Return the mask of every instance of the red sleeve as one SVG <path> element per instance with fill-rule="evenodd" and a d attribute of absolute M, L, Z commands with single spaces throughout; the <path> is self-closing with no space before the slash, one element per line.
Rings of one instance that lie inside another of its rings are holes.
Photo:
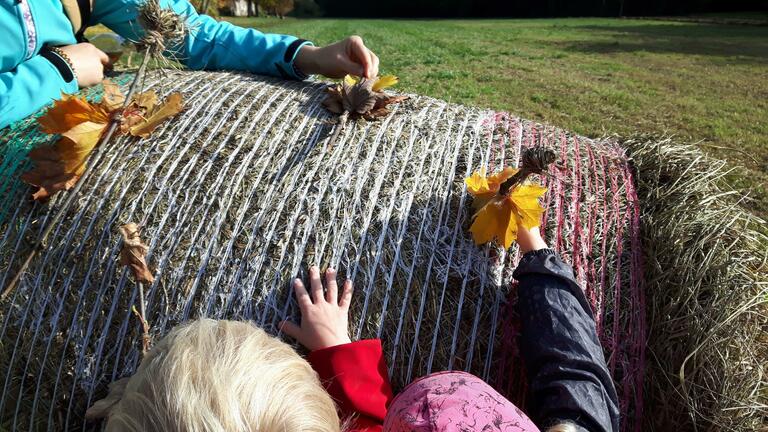
<path fill-rule="evenodd" d="M 342 419 L 353 417 L 352 431 L 361 431 L 372 432 L 381 430 L 387 407 L 393 397 L 380 339 L 370 339 L 331 347 L 311 352 L 308 357 L 309 362 L 317 372 L 326 389 L 336 402 Z"/>

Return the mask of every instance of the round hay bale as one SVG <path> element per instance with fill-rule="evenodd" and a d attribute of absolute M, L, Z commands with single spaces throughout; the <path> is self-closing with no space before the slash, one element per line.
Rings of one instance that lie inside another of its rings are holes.
<path fill-rule="evenodd" d="M 514 285 L 510 283 L 518 251 L 475 246 L 467 232 L 472 216 L 462 179 L 481 167 L 493 171 L 516 164 L 522 147 L 542 144 L 554 148 L 560 156 L 557 169 L 541 181 L 548 186 L 543 229 L 548 241 L 572 263 L 594 309 L 600 334 L 621 400 L 624 430 L 640 430 L 645 331 L 639 236 L 639 207 L 632 174 L 624 151 L 612 141 L 588 139 L 509 115 L 414 95 L 379 122 L 352 121 L 332 143 L 333 117 L 321 107 L 324 84 L 288 82 L 242 74 L 176 71 L 153 75 L 145 84 L 163 94 L 181 91 L 187 109 L 145 140 L 123 137 L 108 144 L 76 200 L 10 296 L 0 304 L 0 386 L 0 425 L 15 430 L 78 430 L 85 427 L 85 408 L 103 394 L 109 382 L 132 373 L 140 360 L 141 326 L 130 310 L 137 300 L 137 286 L 119 262 L 120 224 L 140 222 L 156 281 L 147 288 L 147 318 L 155 341 L 180 322 L 202 316 L 252 320 L 274 334 L 279 320 L 298 317 L 288 282 L 310 264 L 332 266 L 355 283 L 356 293 L 350 321 L 353 338 L 382 338 L 395 389 L 428 372 L 450 369 L 466 370 L 486 379 L 520 402 L 522 398 L 521 366 L 515 351 Z M 38 132 L 32 119 L 4 131 L 0 151 L 0 286 L 8 284 L 44 226 L 65 200 L 62 192 L 47 205 L 30 203 L 30 191 L 18 178 L 28 167 L 27 150 L 54 139 Z"/>

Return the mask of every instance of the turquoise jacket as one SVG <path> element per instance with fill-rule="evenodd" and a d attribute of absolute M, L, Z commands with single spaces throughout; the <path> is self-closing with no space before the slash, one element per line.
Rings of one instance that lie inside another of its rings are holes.
<path fill-rule="evenodd" d="M 50 102 L 61 97 L 62 93 L 72 94 L 79 90 L 75 78 L 68 82 L 52 62 L 39 53 L 43 47 L 75 44 L 76 40 L 70 23 L 59 0 L 0 0 L 0 129 L 33 113 Z M 207 15 L 198 15 L 188 0 L 159 0 L 162 7 L 170 7 L 186 18 L 192 32 L 172 54 L 190 69 L 217 69 L 238 70 L 296 79 L 305 78 L 292 65 L 300 46 L 310 43 L 292 36 L 262 33 L 253 29 L 245 29 L 226 22 L 218 22 Z M 96 0 L 88 25 L 103 24 L 126 39 L 135 41 L 141 38 L 142 30 L 137 21 L 137 8 L 144 0 Z M 25 20 L 24 13 L 27 9 L 31 12 Z"/>

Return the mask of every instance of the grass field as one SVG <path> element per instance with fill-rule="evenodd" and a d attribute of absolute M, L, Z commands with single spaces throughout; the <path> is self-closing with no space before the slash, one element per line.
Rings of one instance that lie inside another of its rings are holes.
<path fill-rule="evenodd" d="M 487 20 L 374 20 L 226 18 L 233 23 L 258 28 L 265 32 L 295 34 L 322 45 L 352 34 L 361 35 L 382 60 L 382 72 L 400 75 L 402 90 L 515 113 L 523 117 L 546 122 L 590 136 L 616 133 L 624 135 L 640 132 L 677 135 L 680 139 L 696 142 L 709 154 L 732 161 L 734 168 L 745 167 L 731 179 L 740 187 L 750 191 L 753 201 L 747 205 L 764 217 L 768 212 L 768 27 L 715 25 L 645 20 L 597 19 Z"/>

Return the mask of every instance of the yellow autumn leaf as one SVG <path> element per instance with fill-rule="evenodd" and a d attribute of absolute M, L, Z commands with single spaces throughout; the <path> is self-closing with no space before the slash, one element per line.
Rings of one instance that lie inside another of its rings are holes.
<path fill-rule="evenodd" d="M 519 169 L 508 167 L 492 175 L 486 177 L 485 173 L 485 169 L 475 172 L 469 177 L 465 178 L 465 183 L 468 191 L 474 198 L 472 205 L 475 210 L 482 208 L 488 201 L 498 193 L 501 184 L 516 173 Z"/>
<path fill-rule="evenodd" d="M 482 196 L 488 194 L 493 194 L 497 193 L 500 187 L 501 183 L 513 176 L 518 170 L 517 168 L 507 167 L 501 171 L 486 177 L 484 168 L 475 172 L 469 177 L 465 179 L 465 183 L 467 186 L 467 191 L 475 197 Z"/>
<path fill-rule="evenodd" d="M 392 75 L 383 75 L 385 76 L 378 77 L 375 82 L 373 86 L 373 91 L 377 92 L 397 84 L 399 80 L 396 76 Z"/>
<path fill-rule="evenodd" d="M 485 170 L 484 168 L 479 171 L 474 172 L 470 177 L 465 178 L 465 184 L 467 187 L 467 191 L 474 196 L 482 195 L 491 191 L 488 179 L 485 174 Z"/>
<path fill-rule="evenodd" d="M 346 75 L 343 80 L 348 85 L 354 85 L 359 81 L 359 77 L 354 76 L 350 75 Z"/>
<path fill-rule="evenodd" d="M 516 238 L 517 234 L 517 225 L 514 213 L 513 204 L 509 197 L 503 196 L 497 196 L 492 199 L 475 214 L 473 223 L 470 228 L 470 231 L 476 244 L 484 244 L 495 240 L 507 249 Z"/>
<path fill-rule="evenodd" d="M 539 203 L 539 198 L 546 192 L 546 188 L 538 185 L 525 184 L 517 186 L 506 196 L 492 195 L 474 216 L 473 222 L 470 228 L 470 232 L 477 245 L 495 241 L 506 249 L 516 240 L 519 226 L 530 229 L 539 225 L 539 221 L 544 210 Z"/>
<path fill-rule="evenodd" d="M 539 225 L 540 219 L 545 209 L 539 203 L 539 198 L 543 196 L 547 190 L 545 187 L 534 184 L 523 184 L 514 188 L 510 196 L 520 221 L 526 229 L 530 229 Z"/>

